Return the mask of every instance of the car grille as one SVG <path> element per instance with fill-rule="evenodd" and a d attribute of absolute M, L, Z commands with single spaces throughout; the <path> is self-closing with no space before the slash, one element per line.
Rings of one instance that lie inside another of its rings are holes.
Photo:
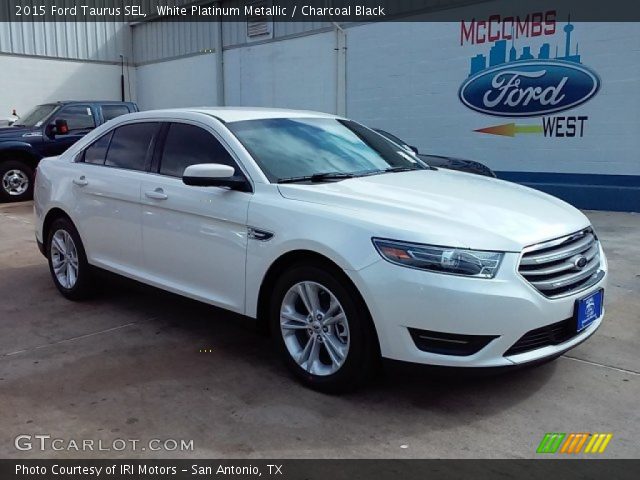
<path fill-rule="evenodd" d="M 504 356 L 511 356 L 551 345 L 557 345 L 573 338 L 577 334 L 576 321 L 572 318 L 529 331 L 516 342 L 510 349 L 505 352 Z"/>
<path fill-rule="evenodd" d="M 525 248 L 520 262 L 518 271 L 527 281 L 546 297 L 555 298 L 571 294 L 585 289 L 599 281 L 604 274 L 600 268 L 599 243 L 592 229 L 588 228 L 570 235 Z"/>

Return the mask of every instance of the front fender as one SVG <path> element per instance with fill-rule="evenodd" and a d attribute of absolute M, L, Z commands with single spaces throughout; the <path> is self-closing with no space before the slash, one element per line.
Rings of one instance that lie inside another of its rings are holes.
<path fill-rule="evenodd" d="M 5 153 L 15 152 L 19 152 L 32 158 L 36 160 L 40 160 L 43 156 L 30 144 L 31 143 L 13 140 L 11 141 L 0 141 L 0 156 Z"/>
<path fill-rule="evenodd" d="M 255 198 L 250 205 L 248 219 L 248 226 L 273 233 L 273 237 L 267 241 L 249 239 L 247 247 L 247 255 L 245 268 L 246 280 L 245 314 L 250 317 L 257 316 L 258 298 L 261 284 L 268 270 L 275 261 L 284 255 L 294 251 L 308 251 L 323 256 L 347 272 L 360 270 L 381 259 L 371 241 L 373 228 L 366 222 L 356 221 L 351 211 L 330 206 L 284 199 L 273 185 L 264 186 L 257 185 Z M 298 221 L 304 217 L 304 222 Z"/>

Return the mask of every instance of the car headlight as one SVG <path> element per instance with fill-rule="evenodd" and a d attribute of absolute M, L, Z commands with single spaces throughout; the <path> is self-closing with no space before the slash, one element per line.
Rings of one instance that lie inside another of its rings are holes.
<path fill-rule="evenodd" d="M 483 278 L 493 278 L 496 274 L 504 254 L 500 252 L 484 251 L 419 244 L 383 239 L 373 238 L 372 240 L 377 250 L 384 259 L 392 263 L 413 268 L 441 273 L 474 277 Z"/>

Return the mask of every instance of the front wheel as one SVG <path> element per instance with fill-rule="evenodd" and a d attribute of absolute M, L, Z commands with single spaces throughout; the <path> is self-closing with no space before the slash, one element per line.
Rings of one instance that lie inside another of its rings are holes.
<path fill-rule="evenodd" d="M 13 202 L 30 200 L 33 196 L 34 171 L 30 166 L 20 161 L 14 160 L 0 162 L 0 201 L 9 202 Z"/>
<path fill-rule="evenodd" d="M 71 300 L 80 300 L 89 296 L 92 289 L 91 272 L 80 236 L 72 222 L 66 218 L 59 218 L 53 222 L 49 231 L 47 243 L 48 261 L 50 270 L 54 283 L 63 296 Z"/>
<path fill-rule="evenodd" d="M 271 309 L 271 327 L 284 360 L 293 373 L 306 385 L 315 389 L 328 392 L 337 392 L 353 389 L 371 376 L 378 362 L 377 339 L 366 307 L 351 284 L 335 272 L 318 265 L 298 265 L 283 274 L 276 284 Z"/>

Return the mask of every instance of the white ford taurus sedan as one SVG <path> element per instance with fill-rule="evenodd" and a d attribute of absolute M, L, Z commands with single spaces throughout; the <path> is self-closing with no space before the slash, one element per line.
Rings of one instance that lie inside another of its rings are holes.
<path fill-rule="evenodd" d="M 601 324 L 607 263 L 593 227 L 581 212 L 554 197 L 518 185 L 486 177 L 431 168 L 409 152 L 375 132 L 351 120 L 315 112 L 244 108 L 196 108 L 128 114 L 102 125 L 60 156 L 42 161 L 37 171 L 35 199 L 38 244 L 48 258 L 54 284 L 65 297 L 81 300 L 91 289 L 94 266 L 257 319 L 268 325 L 288 365 L 301 380 L 314 388 L 337 391 L 357 384 L 372 373 L 380 357 L 422 364 L 465 367 L 497 367 L 524 364 L 554 358 L 591 336 Z"/>

